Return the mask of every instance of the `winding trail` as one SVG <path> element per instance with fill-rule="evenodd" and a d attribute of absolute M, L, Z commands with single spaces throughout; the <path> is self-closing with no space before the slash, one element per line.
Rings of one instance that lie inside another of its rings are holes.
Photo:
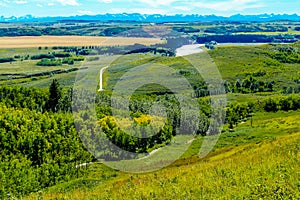
<path fill-rule="evenodd" d="M 150 152 L 147 156 L 137 159 L 137 160 L 141 160 L 145 159 L 149 157 L 157 152 L 163 148 L 159 148 L 157 149 L 156 149 Z"/>
<path fill-rule="evenodd" d="M 104 67 L 100 70 L 100 75 L 99 90 L 97 91 L 103 91 L 103 74 L 106 68 L 107 70 L 108 66 Z"/>

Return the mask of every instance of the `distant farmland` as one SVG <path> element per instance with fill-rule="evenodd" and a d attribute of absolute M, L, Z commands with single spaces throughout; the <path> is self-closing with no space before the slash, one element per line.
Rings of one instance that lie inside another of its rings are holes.
<path fill-rule="evenodd" d="M 26 36 L 22 37 L 0 37 L 0 49 L 15 48 L 25 48 L 42 47 L 65 46 L 120 46 L 131 45 L 137 43 L 147 45 L 155 44 L 159 43 L 163 43 L 166 41 L 156 38 L 142 38 L 110 37 L 104 37 L 82 36 Z"/>

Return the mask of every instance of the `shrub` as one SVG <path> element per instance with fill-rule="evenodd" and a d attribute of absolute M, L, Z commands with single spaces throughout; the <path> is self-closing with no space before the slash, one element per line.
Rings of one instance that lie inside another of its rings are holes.
<path fill-rule="evenodd" d="M 277 101 L 273 98 L 268 98 L 264 103 L 264 110 L 268 112 L 275 112 L 279 110 L 278 107 L 278 101 Z"/>
<path fill-rule="evenodd" d="M 55 57 L 62 58 L 70 57 L 71 55 L 69 53 L 65 52 L 54 52 L 53 54 Z"/>
<path fill-rule="evenodd" d="M 276 97 L 271 97 L 267 99 L 263 102 L 263 107 L 265 111 L 270 112 L 275 112 L 279 110 L 287 111 L 291 110 L 295 110 L 300 109 L 300 95 L 294 94 L 287 96 L 282 96 L 275 98 Z"/>
<path fill-rule="evenodd" d="M 62 64 L 61 60 L 52 59 L 48 59 L 44 58 L 36 64 L 39 66 L 58 66 L 62 65 Z"/>
<path fill-rule="evenodd" d="M 11 62 L 15 61 L 15 59 L 13 58 L 0 58 L 0 63 Z"/>
<path fill-rule="evenodd" d="M 48 59 L 55 58 L 54 55 L 50 54 L 37 54 L 39 55 L 35 55 L 31 56 L 31 60 L 37 60 L 47 58 Z"/>

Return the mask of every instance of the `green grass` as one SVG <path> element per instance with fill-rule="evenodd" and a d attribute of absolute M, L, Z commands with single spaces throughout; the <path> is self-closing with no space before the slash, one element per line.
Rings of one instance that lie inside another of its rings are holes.
<path fill-rule="evenodd" d="M 74 72 L 67 73 L 52 75 L 54 76 L 47 76 L 35 78 L 30 78 L 26 80 L 27 79 L 21 79 L 22 82 L 17 84 L 20 85 L 31 87 L 46 88 L 48 88 L 51 83 L 54 80 L 52 79 L 57 79 L 62 87 L 72 87 L 74 83 L 76 78 L 77 73 L 76 71 Z M 15 85 L 16 83 L 15 81 Z"/>
<path fill-rule="evenodd" d="M 173 157 L 180 156 L 177 161 L 158 171 L 140 174 L 127 173 L 109 168 L 103 164 L 97 163 L 78 169 L 79 178 L 68 182 L 63 182 L 30 195 L 21 199 L 184 199 L 300 199 L 300 110 L 287 112 L 282 111 L 274 113 L 256 112 L 252 120 L 252 126 L 250 120 L 238 124 L 233 131 L 226 125 L 216 144 L 208 155 L 204 158 L 199 158 L 198 154 L 204 138 L 198 135 L 191 143 L 188 149 L 181 155 L 183 149 L 178 143 L 187 141 L 191 139 L 183 136 L 176 137 L 177 141 L 172 141 L 168 149 L 162 148 L 154 154 L 139 162 L 123 161 L 131 171 L 140 170 L 145 162 L 150 163 L 147 167 L 151 167 L 166 163 Z M 188 61 L 198 62 L 201 72 L 216 64 L 224 80 L 234 82 L 261 71 L 267 72 L 265 76 L 255 78 L 259 80 L 275 82 L 275 87 L 278 91 L 285 86 L 297 86 L 294 80 L 300 77 L 300 64 L 287 64 L 281 63 L 269 57 L 265 52 L 273 51 L 271 44 L 260 46 L 221 46 L 212 51 L 204 51 L 210 55 L 211 61 L 206 54 L 196 54 L 184 58 L 176 57 L 163 57 L 146 54 L 138 54 L 118 56 L 99 56 L 99 61 L 87 62 L 78 62 L 71 66 L 43 67 L 35 65 L 38 61 L 26 60 L 0 64 L 0 85 L 12 84 L 40 88 L 48 88 L 53 79 L 58 79 L 62 87 L 85 87 L 95 91 L 99 84 L 99 72 L 102 67 L 109 66 L 104 75 L 104 89 L 111 92 L 116 84 L 125 73 L 134 68 L 145 64 L 154 63 L 172 68 L 175 72 L 169 76 L 176 79 L 184 72 L 183 76 L 193 85 L 203 79 Z M 270 96 L 280 95 L 280 91 L 269 93 L 241 94 L 228 93 L 227 98 L 228 102 L 245 103 L 264 99 Z M 46 54 L 52 50 L 30 48 L 28 49 L 0 49 L 0 57 L 29 56 L 37 54 Z M 75 72 L 36 77 L 5 80 L 11 76 L 18 76 L 75 67 L 87 67 L 87 69 Z M 287 32 L 272 32 L 238 33 L 242 34 L 262 34 L 266 35 L 289 34 L 300 34 L 299 30 L 294 32 L 294 24 Z M 148 85 L 138 89 L 142 92 L 147 91 L 153 92 L 166 90 L 156 85 Z M 142 77 L 133 80 L 142 82 L 149 73 L 141 71 Z M 203 34 L 203 29 L 214 26 L 206 25 L 194 25 L 202 30 L 197 34 Z M 156 74 L 164 73 L 161 69 L 157 69 Z M 300 43 L 290 45 L 300 48 Z M 213 77 L 214 72 L 204 74 Z"/>
<path fill-rule="evenodd" d="M 246 94 L 236 93 L 227 93 L 226 96 L 227 101 L 231 103 L 245 103 L 252 102 L 254 103 L 258 101 L 262 101 L 267 98 L 277 96 L 281 94 L 278 92 L 261 92 L 259 93 Z"/>
<path fill-rule="evenodd" d="M 209 52 L 212 58 L 215 62 L 219 69 L 222 75 L 223 79 L 227 80 L 236 81 L 237 79 L 241 79 L 258 72 L 262 71 L 266 72 L 266 75 L 261 77 L 254 77 L 259 80 L 270 81 L 275 81 L 275 87 L 280 88 L 284 86 L 295 86 L 294 78 L 299 76 L 299 64 L 287 64 L 281 63 L 267 56 L 264 52 L 268 51 L 272 51 L 272 47 L 267 45 L 262 46 L 252 47 L 222 47 L 215 50 Z"/>
<path fill-rule="evenodd" d="M 224 127 L 225 132 L 221 134 L 218 141 L 215 146 L 213 150 L 217 152 L 221 149 L 228 148 L 232 148 L 246 144 L 260 142 L 264 140 L 272 140 L 275 138 L 281 137 L 288 134 L 295 133 L 300 131 L 300 111 L 293 111 L 285 112 L 282 111 L 274 113 L 257 112 L 253 117 L 252 124 L 251 128 L 251 120 L 246 121 L 239 124 L 234 130 L 234 132 L 229 132 L 228 125 Z M 199 152 L 199 147 L 202 143 L 203 139 L 200 135 L 196 139 L 182 157 L 187 158 L 194 156 Z"/>
<path fill-rule="evenodd" d="M 223 133 L 214 147 L 207 157 L 201 159 L 198 155 L 204 137 L 198 136 L 185 152 L 180 145 L 173 141 L 168 149 L 163 148 L 154 154 L 139 162 L 122 161 L 129 167 L 128 171 L 139 171 L 145 162 L 149 163 L 148 168 L 162 164 L 172 164 L 158 171 L 142 174 L 130 174 L 111 169 L 102 164 L 93 164 L 84 169 L 80 169 L 81 178 L 45 189 L 42 193 L 35 193 L 23 199 L 37 199 L 40 194 L 45 199 L 186 199 L 240 199 L 279 198 L 298 197 L 299 189 L 299 148 L 300 136 L 299 132 L 300 122 L 300 112 L 295 110 L 290 112 L 264 113 L 259 112 L 254 115 L 252 127 L 249 120 L 238 125 L 233 132 L 229 132 L 229 128 L 226 124 Z M 170 75 L 177 78 L 181 69 L 187 71 L 186 79 L 193 84 L 202 79 L 187 60 L 198 61 L 200 70 L 204 70 L 213 63 L 203 54 L 191 55 L 186 59 L 178 57 L 170 58 L 138 54 L 136 55 L 101 57 L 98 61 L 78 63 L 82 67 L 88 67 L 82 71 L 31 78 L 2 81 L 2 84 L 19 84 L 32 87 L 48 88 L 53 78 L 57 79 L 63 87 L 69 87 L 74 85 L 78 87 L 88 87 L 95 91 L 99 83 L 99 70 L 103 67 L 110 66 L 104 74 L 104 86 L 106 90 L 112 90 L 115 85 L 125 73 L 134 68 L 145 64 L 154 63 L 172 68 L 176 73 Z M 283 64 L 271 65 L 275 61 L 263 54 L 270 46 L 258 46 L 256 47 L 221 47 L 209 52 L 212 59 L 218 67 L 224 79 L 234 81 L 260 71 L 267 71 L 266 76 L 257 78 L 262 80 L 275 81 L 278 87 L 295 84 L 292 79 L 299 74 L 299 64 Z M 9 73 L 22 74 L 62 69 L 70 66 L 50 67 L 39 67 L 35 65 L 35 61 L 19 61 L 11 63 L 4 63 L 0 65 L 0 73 Z M 269 96 L 277 95 L 277 93 L 259 93 L 255 94 L 227 94 L 228 102 L 245 102 L 261 100 Z M 152 85 L 141 89 L 154 92 L 158 88 Z M 174 164 L 168 163 L 171 157 L 175 158 L 181 156 Z M 3 51 L 8 55 L 16 53 Z M 179 138 L 182 141 L 187 141 L 185 137 Z M 137 80 L 143 81 L 144 76 Z M 184 151 L 183 156 L 178 152 Z M 157 73 L 164 73 L 158 69 Z M 115 163 L 110 163 L 111 167 Z"/>
<path fill-rule="evenodd" d="M 233 133 L 226 132 L 222 134 L 214 149 L 207 157 L 200 159 L 197 155 L 202 141 L 201 136 L 197 138 L 183 156 L 177 161 L 171 165 L 159 171 L 143 174 L 132 174 L 116 171 L 108 168 L 101 164 L 96 164 L 89 166 L 84 177 L 68 183 L 63 183 L 42 192 L 43 199 L 165 199 L 260 199 L 288 199 L 286 198 L 296 199 L 300 198 L 299 186 L 300 170 L 299 172 L 300 162 L 300 134 L 299 130 L 300 124 L 300 111 L 290 111 L 292 112 L 260 113 L 254 116 L 254 120 L 253 127 L 250 127 L 250 122 L 240 124 Z M 31 195 L 24 199 L 37 199 L 38 193 Z"/>
<path fill-rule="evenodd" d="M 108 64 L 117 58 L 113 56 L 107 57 L 101 55 L 99 61 L 91 61 L 77 62 L 73 65 L 66 65 L 49 67 L 43 66 L 38 66 L 35 64 L 39 61 L 34 60 L 30 60 L 18 61 L 10 63 L 0 63 L 0 85 L 14 85 L 14 84 L 27 86 L 30 87 L 45 88 L 49 86 L 53 79 L 57 79 L 60 83 L 62 87 L 72 87 L 77 80 L 78 74 L 82 74 L 82 70 L 71 72 L 66 73 L 41 76 L 34 76 L 35 74 L 45 72 L 51 72 L 51 71 L 68 69 L 77 68 L 87 68 L 87 73 L 85 78 L 93 78 L 90 80 L 94 80 L 93 86 L 96 88 L 98 84 L 99 80 L 99 71 L 103 66 L 110 65 Z M 22 76 L 32 74 L 33 74 L 33 77 L 29 78 L 22 78 Z M 15 76 L 15 79 L 10 78 Z"/>
<path fill-rule="evenodd" d="M 10 63 L 1 63 L 0 66 L 0 74 L 33 74 L 41 72 L 53 71 L 55 70 L 72 68 L 79 67 L 83 63 L 77 62 L 73 65 L 67 65 L 65 64 L 61 66 L 38 66 L 35 64 L 39 61 L 31 60 L 25 60 L 23 61 L 18 61 Z"/>
<path fill-rule="evenodd" d="M 185 58 L 179 57 L 161 57 L 136 55 L 124 56 L 119 60 L 114 61 L 106 73 L 108 78 L 107 89 L 111 90 L 124 74 L 130 70 L 136 67 L 151 63 L 167 66 L 175 70 L 175 72 L 171 77 L 175 78 L 180 76 L 181 70 L 188 73 L 182 76 L 185 78 L 193 85 L 197 84 L 199 80 L 203 80 L 198 72 L 192 65 L 193 62 L 199 63 L 197 67 L 204 72 L 207 67 L 216 65 L 222 76 L 223 80 L 228 80 L 234 83 L 238 79 L 242 80 L 248 76 L 256 76 L 255 78 L 259 81 L 271 82 L 274 81 L 275 83 L 274 87 L 277 91 L 281 91 L 283 87 L 294 86 L 298 85 L 293 81 L 300 76 L 299 70 L 300 64 L 289 64 L 281 63 L 269 57 L 265 52 L 273 51 L 272 46 L 268 45 L 263 45 L 261 46 L 249 46 L 235 47 L 231 46 L 227 47 L 219 47 L 215 50 L 208 52 L 211 58 L 207 58 L 207 54 L 197 54 L 189 56 Z M 266 72 L 266 75 L 259 77 L 255 75 L 259 72 Z M 205 74 L 206 77 L 211 76 L 213 78 L 214 74 Z M 151 88 L 147 87 L 151 90 L 159 89 L 155 87 Z M 154 73 L 162 73 L 164 72 L 159 70 Z"/>
<path fill-rule="evenodd" d="M 16 55 L 24 56 L 29 55 L 29 56 L 37 54 L 48 54 L 46 53 L 51 52 L 51 49 L 44 49 L 38 50 L 38 48 L 17 48 L 13 49 L 0 49 L 0 57 L 14 57 Z"/>
<path fill-rule="evenodd" d="M 299 68 L 300 64 L 287 64 L 281 63 L 267 56 L 264 52 L 272 51 L 272 46 L 266 45 L 261 46 L 226 47 L 218 47 L 216 50 L 208 52 L 213 63 L 207 58 L 207 54 L 198 54 L 184 58 L 180 57 L 164 57 L 149 55 L 138 54 L 118 56 L 100 56 L 100 61 L 90 62 L 80 62 L 70 66 L 66 65 L 55 67 L 46 67 L 36 66 L 36 61 L 26 60 L 0 64 L 0 72 L 2 79 L 9 78 L 10 75 L 5 76 L 5 74 L 15 74 L 15 76 L 25 74 L 30 74 L 74 67 L 78 67 L 91 64 L 93 67 L 97 62 L 101 66 L 105 64 L 110 66 L 104 75 L 105 85 L 105 89 L 112 90 L 115 85 L 125 73 L 134 68 L 145 64 L 154 63 L 171 68 L 176 72 L 170 76 L 174 78 L 182 76 L 180 73 L 185 73 L 183 76 L 193 85 L 197 84 L 202 78 L 189 61 L 201 63 L 198 67 L 203 70 L 207 67 L 215 64 L 218 68 L 224 80 L 228 80 L 234 82 L 238 79 L 242 79 L 248 76 L 262 71 L 267 72 L 265 76 L 255 78 L 259 80 L 268 81 L 275 81 L 275 88 L 279 88 L 291 86 L 296 86 L 294 80 L 300 77 Z M 4 57 L 18 55 L 24 51 L 31 55 L 41 53 L 45 53 L 46 50 L 28 49 L 12 49 L 0 51 L 0 57 Z M 0 84 L 17 84 L 27 82 L 30 87 L 31 84 L 29 79 L 23 80 L 14 80 L 8 83 L 10 81 L 0 81 Z M 33 85 L 36 87 L 45 87 L 44 82 L 50 82 L 52 77 L 43 77 L 43 79 L 49 79 L 49 81 L 42 80 L 40 86 L 37 80 Z M 161 90 L 155 86 L 143 89 L 155 91 L 156 89 Z M 54 75 L 54 78 L 60 79 L 61 75 Z M 72 80 L 70 83 L 65 85 L 69 87 L 72 86 Z M 154 73 L 163 73 L 161 70 Z M 71 73 L 69 77 L 74 77 Z"/>
<path fill-rule="evenodd" d="M 299 35 L 300 33 L 299 31 L 296 31 L 289 29 L 289 31 L 285 32 L 237 32 L 237 34 L 241 34 L 252 35 L 288 35 L 286 34 L 293 35 Z"/>
<path fill-rule="evenodd" d="M 161 170 L 154 172 L 142 174 L 133 174 L 117 171 L 98 163 L 90 165 L 85 169 L 80 169 L 79 173 L 84 177 L 66 183 L 62 183 L 46 189 L 42 193 L 43 199 L 244 199 L 299 199 L 300 159 L 299 149 L 300 135 L 300 111 L 285 112 L 281 111 L 274 113 L 256 112 L 251 125 L 251 120 L 238 124 L 233 133 L 229 131 L 228 125 L 225 125 L 223 133 L 211 152 L 204 158 L 199 158 L 198 153 L 204 138 L 198 135 L 190 146 L 177 161 Z M 84 70 L 50 76 L 42 76 L 34 79 L 30 78 L 2 81 L 1 84 L 19 84 L 32 87 L 48 88 L 53 78 L 57 79 L 63 87 L 70 87 L 74 85 L 78 87 L 88 87 L 95 91 L 99 83 L 99 72 L 102 67 L 109 66 L 104 75 L 104 88 L 110 91 L 125 73 L 134 68 L 145 64 L 154 63 L 171 67 L 176 73 L 170 75 L 176 78 L 181 69 L 189 73 L 184 76 L 192 85 L 202 79 L 188 61 L 197 61 L 199 69 L 204 71 L 210 66 L 216 64 L 224 80 L 236 81 L 263 70 L 268 73 L 264 76 L 255 78 L 266 81 L 275 81 L 275 87 L 279 89 L 284 86 L 295 86 L 294 78 L 300 77 L 299 64 L 288 64 L 278 63 L 263 53 L 272 49 L 269 45 L 251 47 L 220 47 L 213 51 L 208 51 L 212 60 L 208 59 L 206 54 L 196 54 L 183 58 L 177 57 L 171 58 L 139 54 L 120 56 L 100 56 L 99 61 L 83 62 L 80 66 L 88 68 Z M 34 61 L 18 61 L 12 64 L 8 63 L 0 64 L 0 73 L 27 73 L 58 69 L 60 67 L 36 67 Z M 163 149 L 143 160 L 152 164 L 168 162 L 172 156 L 177 155 L 181 150 L 180 145 L 176 145 L 173 140 L 168 151 Z M 271 93 L 239 94 L 227 94 L 227 101 L 242 103 L 261 100 L 270 96 L 277 96 L 278 92 Z M 143 162 L 132 165 L 130 161 L 123 162 L 138 170 L 142 167 Z M 155 91 L 158 87 L 152 85 L 141 89 Z M 23 199 L 37 199 L 39 194 L 35 193 Z M 1 54 L 11 55 L 17 52 L 0 50 Z M 208 72 L 207 75 L 214 76 L 214 72 Z M 134 80 L 143 81 L 144 76 Z M 178 140 L 187 141 L 183 136 Z M 157 69 L 156 73 L 164 73 Z"/>
<path fill-rule="evenodd" d="M 30 60 L 30 56 L 38 54 L 46 54 L 53 51 L 50 49 L 46 49 L 39 50 L 36 48 L 23 48 L 19 49 L 0 49 L 0 57 L 13 57 L 17 55 L 20 56 L 25 56 L 29 55 L 29 59 L 27 60 L 16 59 L 16 61 L 9 63 L 0 63 L 0 75 L 1 73 L 0 85 L 6 85 L 19 84 L 37 87 L 48 87 L 54 77 L 63 81 L 62 85 L 68 87 L 72 86 L 74 81 L 69 80 L 73 78 L 75 73 L 71 72 L 70 75 L 63 74 L 59 74 L 51 76 L 35 76 L 31 78 L 22 78 L 22 76 L 32 74 L 32 75 L 44 72 L 48 72 L 57 70 L 61 70 L 81 67 L 82 62 L 77 62 L 73 65 L 51 66 L 48 67 L 44 66 L 37 66 L 36 64 L 39 60 Z"/>

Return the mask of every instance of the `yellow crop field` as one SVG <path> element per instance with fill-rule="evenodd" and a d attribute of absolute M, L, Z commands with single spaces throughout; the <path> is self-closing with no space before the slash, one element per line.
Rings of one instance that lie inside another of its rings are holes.
<path fill-rule="evenodd" d="M 25 36 L 21 37 L 0 37 L 0 49 L 9 48 L 27 48 L 42 47 L 65 46 L 119 46 L 132 45 L 136 43 L 147 45 L 155 44 L 160 43 L 164 43 L 165 41 L 158 38 L 145 38 L 109 37 L 104 37 L 82 36 Z"/>

